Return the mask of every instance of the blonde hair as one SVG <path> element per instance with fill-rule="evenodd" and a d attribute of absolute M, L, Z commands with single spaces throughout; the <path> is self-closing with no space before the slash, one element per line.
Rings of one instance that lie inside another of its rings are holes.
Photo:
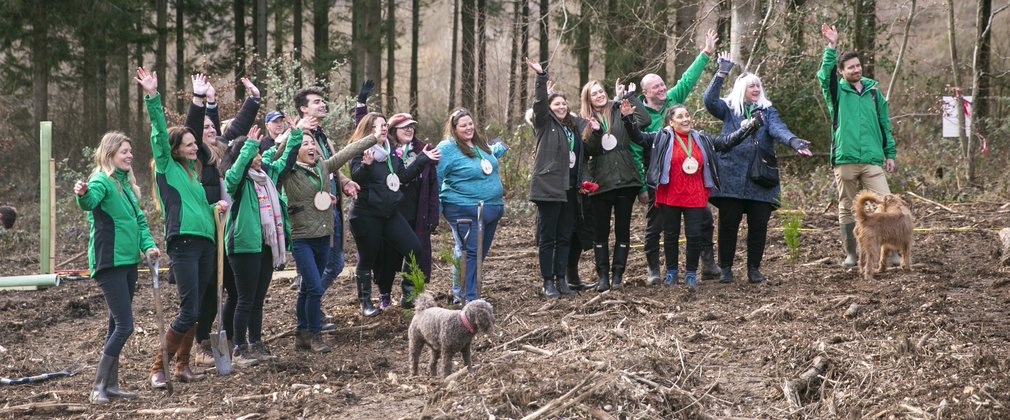
<path fill-rule="evenodd" d="M 583 86 L 580 96 L 580 117 L 587 120 L 593 117 L 593 107 L 590 93 L 594 85 L 599 85 L 603 88 L 601 84 L 595 80 L 591 80 Z M 608 99 L 601 112 L 601 117 L 608 118 L 612 115 L 613 102 Z M 582 134 L 584 138 L 588 138 L 591 131 L 590 127 L 587 123 L 585 130 Z M 605 88 L 603 93 L 606 93 Z M 608 124 L 613 123 L 608 121 Z"/>
<path fill-rule="evenodd" d="M 737 78 L 733 88 L 726 97 L 722 98 L 736 116 L 740 116 L 744 115 L 745 95 L 747 89 L 750 85 L 755 83 L 761 88 L 761 92 L 757 102 L 754 104 L 759 108 L 768 108 L 772 106 L 771 101 L 766 98 L 762 83 L 758 76 L 752 73 L 744 73 Z"/>
<path fill-rule="evenodd" d="M 116 168 L 113 162 L 115 157 L 124 142 L 132 145 L 132 140 L 122 132 L 113 131 L 105 134 L 102 138 L 95 152 L 95 164 L 94 173 L 103 172 L 119 184 L 120 188 L 124 188 L 114 174 Z M 130 170 L 128 173 L 129 188 L 133 191 L 135 197 L 139 200 L 142 192 L 136 182 L 134 171 Z"/>
<path fill-rule="evenodd" d="M 362 117 L 351 136 L 348 142 L 349 145 L 360 139 L 368 136 L 372 134 L 374 130 L 374 124 L 376 119 L 381 118 L 385 120 L 384 114 L 377 112 L 370 112 L 363 117 Z"/>

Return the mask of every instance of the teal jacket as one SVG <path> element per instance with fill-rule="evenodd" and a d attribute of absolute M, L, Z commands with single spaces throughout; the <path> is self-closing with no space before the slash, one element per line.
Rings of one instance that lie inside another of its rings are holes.
<path fill-rule="evenodd" d="M 646 104 L 644 107 L 650 118 L 650 124 L 641 130 L 647 132 L 657 132 L 662 129 L 667 109 L 676 104 L 683 104 L 697 83 L 710 59 L 708 54 L 701 52 L 682 75 L 677 84 L 667 91 L 665 100 L 661 108 L 655 109 Z M 641 179 L 645 181 L 644 168 L 645 163 L 643 156 L 644 147 L 630 142 L 629 146 Z M 640 94 L 639 99 L 645 104 L 645 96 Z"/>
<path fill-rule="evenodd" d="M 825 48 L 821 66 L 817 74 L 822 93 L 826 101 L 830 115 L 835 115 L 835 103 L 831 94 L 833 87 L 837 93 L 837 125 L 832 131 L 831 163 L 835 165 L 856 163 L 865 164 L 882 165 L 885 159 L 895 159 L 896 149 L 888 114 L 888 103 L 877 87 L 878 81 L 863 77 L 861 81 L 863 85 L 863 92 L 857 92 L 850 83 L 838 77 L 836 69 L 837 51 L 833 48 Z"/>
<path fill-rule="evenodd" d="M 165 240 L 167 244 L 180 235 L 195 235 L 215 241 L 215 227 L 213 208 L 216 203 L 208 204 L 205 191 L 200 181 L 200 172 L 193 161 L 187 163 L 189 171 L 172 157 L 164 113 L 160 99 L 160 93 L 150 97 L 144 96 L 152 128 L 151 135 L 152 150 L 155 162 L 155 177 L 164 220 Z"/>
<path fill-rule="evenodd" d="M 75 197 L 78 207 L 88 212 L 88 219 L 90 226 L 90 235 L 88 245 L 88 253 L 89 267 L 92 277 L 102 270 L 129 265 L 135 265 L 141 261 L 140 255 L 150 249 L 156 247 L 144 214 L 139 206 L 137 198 L 129 186 L 128 172 L 116 168 L 112 177 L 101 171 L 93 173 L 88 180 L 88 190 L 84 195 Z"/>
<path fill-rule="evenodd" d="M 240 253 L 261 253 L 263 241 L 259 202 L 253 181 L 247 175 L 249 166 L 253 159 L 259 152 L 260 141 L 246 139 L 238 157 L 225 174 L 224 181 L 226 190 L 233 200 L 225 228 L 226 250 L 229 255 Z M 263 161 L 262 167 L 276 187 L 278 180 L 278 176 L 286 163 L 282 158 L 271 162 Z M 286 198 L 279 195 L 280 209 L 274 209 L 282 212 L 285 239 L 290 242 L 290 231 L 288 221 Z M 287 156 L 298 142 L 288 141 L 281 156 Z"/>

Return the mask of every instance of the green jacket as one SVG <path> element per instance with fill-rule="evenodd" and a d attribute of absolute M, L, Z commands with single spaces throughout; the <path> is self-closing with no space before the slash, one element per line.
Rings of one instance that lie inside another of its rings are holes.
<path fill-rule="evenodd" d="M 165 242 L 169 243 L 178 235 L 191 235 L 203 237 L 215 241 L 215 225 L 213 211 L 215 203 L 208 205 L 205 191 L 200 181 L 200 171 L 196 167 L 195 161 L 188 162 L 189 171 L 172 157 L 164 113 L 160 99 L 160 93 L 152 97 L 144 96 L 152 128 L 151 135 L 152 150 L 155 162 L 155 174 L 164 222 Z"/>
<path fill-rule="evenodd" d="M 817 77 L 830 114 L 834 116 L 836 103 L 832 98 L 832 87 L 837 91 L 837 126 L 832 129 L 832 139 L 831 160 L 832 164 L 850 164 L 854 163 L 882 165 L 885 159 L 895 159 L 896 149 L 888 114 L 888 104 L 882 92 L 877 88 L 878 82 L 865 77 L 861 79 L 863 86 L 862 92 L 857 92 L 850 83 L 838 77 L 836 69 L 837 51 L 833 48 L 826 48 Z M 876 94 L 871 93 L 875 89 Z"/>
<path fill-rule="evenodd" d="M 375 144 L 375 137 L 367 136 L 346 146 L 328 159 L 317 158 L 314 167 L 315 172 L 311 172 L 296 164 L 290 171 L 282 185 L 288 201 L 287 208 L 292 239 L 307 239 L 333 235 L 333 209 L 319 210 L 314 206 L 314 196 L 320 191 L 331 194 L 341 194 L 330 190 L 329 176 L 354 157 L 362 155 L 364 151 Z M 303 135 L 301 130 L 293 129 L 287 141 L 299 144 Z M 277 159 L 286 163 L 287 155 Z"/>
<path fill-rule="evenodd" d="M 710 59 L 708 54 L 701 52 L 682 75 L 677 84 L 667 91 L 665 101 L 660 109 L 654 109 L 646 104 L 644 95 L 639 96 L 650 118 L 650 124 L 643 128 L 642 132 L 657 132 L 662 129 L 667 109 L 676 104 L 682 104 L 696 85 Z M 630 144 L 632 154 L 644 188 L 644 165 L 643 148 L 635 143 Z"/>
<path fill-rule="evenodd" d="M 127 172 L 117 168 L 114 172 L 114 178 L 101 171 L 93 173 L 88 180 L 88 191 L 82 196 L 76 196 L 76 202 L 79 208 L 88 212 L 90 231 L 88 246 L 89 268 L 92 276 L 102 270 L 140 263 L 141 253 L 156 247 L 144 214 L 139 207 L 137 198 L 131 189 Z"/>
<path fill-rule="evenodd" d="M 224 181 L 226 190 L 233 199 L 225 229 L 226 249 L 229 255 L 239 253 L 262 253 L 263 238 L 259 203 L 254 183 L 247 175 L 248 168 L 253 159 L 259 152 L 260 141 L 246 139 L 238 157 L 225 174 Z M 276 186 L 278 181 L 278 176 L 286 163 L 282 159 L 268 163 L 263 161 L 262 169 Z M 282 212 L 285 238 L 290 240 L 290 231 L 288 221 L 286 198 L 279 195 L 281 209 L 274 209 Z M 287 156 L 297 143 L 288 141 L 281 156 Z"/>

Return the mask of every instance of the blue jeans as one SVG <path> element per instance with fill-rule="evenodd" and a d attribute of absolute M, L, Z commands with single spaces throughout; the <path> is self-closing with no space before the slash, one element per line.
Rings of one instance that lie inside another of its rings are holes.
<path fill-rule="evenodd" d="M 132 302 L 136 289 L 137 275 L 137 265 L 118 266 L 95 273 L 94 278 L 101 288 L 109 310 L 108 330 L 103 349 L 103 354 L 110 357 L 119 357 L 121 350 L 134 330 L 134 320 L 132 312 Z"/>
<path fill-rule="evenodd" d="M 329 251 L 330 236 L 324 236 L 318 238 L 298 239 L 292 240 L 292 252 L 298 272 L 302 278 L 296 305 L 297 329 L 318 333 L 321 329 L 320 319 L 321 315 L 321 300 L 324 290 L 321 283 L 321 275 L 324 269 Z"/>
<path fill-rule="evenodd" d="M 477 231 L 474 229 L 474 234 L 470 234 L 465 245 L 466 253 L 466 290 L 464 296 L 455 265 L 452 270 L 453 294 L 468 301 L 479 299 L 476 286 Z M 462 253 L 463 246 L 460 235 L 466 236 L 468 229 L 464 228 L 460 231 L 457 225 L 457 219 L 468 218 L 474 222 L 472 228 L 476 228 L 477 218 L 477 206 L 462 206 L 443 203 L 443 215 L 449 223 L 452 230 L 455 244 L 452 256 L 458 260 Z M 503 215 L 504 205 L 484 205 L 483 228 L 482 259 L 486 257 L 490 248 L 499 221 Z"/>
<path fill-rule="evenodd" d="M 345 256 L 343 246 L 343 240 L 342 211 L 339 206 L 334 206 L 333 242 L 329 250 L 329 254 L 325 265 L 325 269 L 321 275 L 321 286 L 324 292 L 329 288 L 337 277 L 343 270 L 345 266 Z"/>

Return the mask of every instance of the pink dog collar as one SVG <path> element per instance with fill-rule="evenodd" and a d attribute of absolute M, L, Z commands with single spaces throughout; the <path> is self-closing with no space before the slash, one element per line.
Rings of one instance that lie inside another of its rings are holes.
<path fill-rule="evenodd" d="M 468 320 L 464 312 L 460 311 L 460 319 L 463 324 L 466 328 L 471 334 L 475 334 L 475 331 L 473 327 Z"/>

